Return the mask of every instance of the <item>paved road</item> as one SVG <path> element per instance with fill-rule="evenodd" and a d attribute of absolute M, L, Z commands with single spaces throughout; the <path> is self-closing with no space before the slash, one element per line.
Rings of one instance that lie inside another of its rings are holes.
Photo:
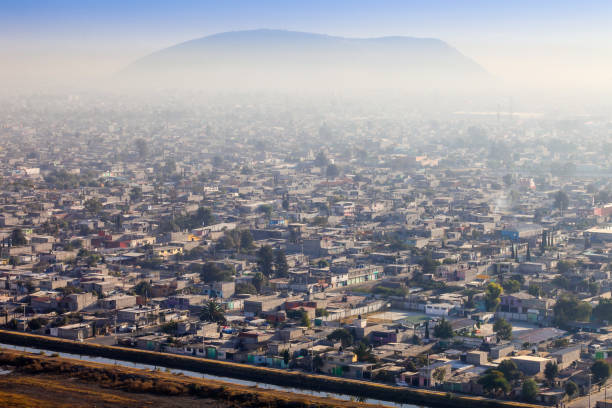
<path fill-rule="evenodd" d="M 593 391 L 590 398 L 591 402 L 591 407 L 595 407 L 597 401 L 604 400 L 606 396 L 608 399 L 612 399 L 612 383 L 608 381 L 607 386 L 605 391 L 603 387 L 600 392 Z M 571 401 L 565 405 L 570 408 L 589 408 L 589 400 L 588 396 L 584 396 Z M 593 389 L 596 390 L 597 388 Z"/>

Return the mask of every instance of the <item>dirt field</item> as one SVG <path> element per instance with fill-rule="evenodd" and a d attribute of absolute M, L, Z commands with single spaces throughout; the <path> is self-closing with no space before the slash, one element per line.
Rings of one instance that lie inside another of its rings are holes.
<path fill-rule="evenodd" d="M 220 381 L 195 378 L 159 371 L 141 370 L 40 354 L 0 349 L 0 407 L 39 407 L 43 408 L 70 407 L 123 407 L 127 408 L 146 407 L 164 408 L 170 407 L 245 407 L 278 408 L 325 408 L 338 407 L 365 408 L 374 406 L 369 404 L 310 396 L 235 384 Z"/>
<path fill-rule="evenodd" d="M 108 407 L 124 407 L 128 408 L 147 407 L 165 408 L 182 406 L 189 407 L 217 407 L 222 408 L 232 406 L 228 403 L 209 399 L 177 396 L 173 397 L 159 396 L 149 394 L 133 393 L 113 389 L 103 388 L 94 384 L 86 383 L 74 378 L 67 378 L 61 375 L 52 375 L 46 374 L 32 375 L 16 373 L 0 376 L 0 403 L 3 407 L 30 408 Z"/>

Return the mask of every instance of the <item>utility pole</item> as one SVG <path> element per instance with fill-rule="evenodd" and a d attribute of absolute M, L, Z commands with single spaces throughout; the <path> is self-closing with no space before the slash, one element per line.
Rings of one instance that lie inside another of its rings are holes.
<path fill-rule="evenodd" d="M 588 374 L 588 408 L 591 408 L 591 374 Z"/>

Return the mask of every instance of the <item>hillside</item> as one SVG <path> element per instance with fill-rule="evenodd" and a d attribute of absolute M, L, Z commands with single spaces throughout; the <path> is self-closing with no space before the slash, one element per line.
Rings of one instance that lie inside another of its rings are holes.
<path fill-rule="evenodd" d="M 241 88 L 264 89 L 315 89 L 342 88 L 359 89 L 402 88 L 413 89 L 427 87 L 441 88 L 475 86 L 489 80 L 489 76 L 482 67 L 443 41 L 435 39 L 404 37 L 389 37 L 356 39 L 281 30 L 253 30 L 221 33 L 185 42 L 156 52 L 138 60 L 119 73 L 118 78 L 133 85 L 232 89 Z"/>

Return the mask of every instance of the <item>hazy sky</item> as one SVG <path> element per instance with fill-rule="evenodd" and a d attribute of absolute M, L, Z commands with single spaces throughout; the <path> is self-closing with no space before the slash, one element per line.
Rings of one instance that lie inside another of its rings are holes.
<path fill-rule="evenodd" d="M 81 79 L 92 81 L 111 74 L 136 59 L 153 51 L 184 41 L 223 31 L 262 28 L 275 28 L 313 32 L 352 37 L 373 37 L 395 35 L 440 38 L 478 62 L 494 75 L 510 83 L 524 83 L 530 87 L 554 87 L 612 89 L 612 1 L 516 0 L 509 1 L 441 0 L 304 1 L 234 1 L 228 0 L 210 1 L 70 0 L 62 1 L 0 0 L 0 85 L 42 81 L 50 83 Z"/>

